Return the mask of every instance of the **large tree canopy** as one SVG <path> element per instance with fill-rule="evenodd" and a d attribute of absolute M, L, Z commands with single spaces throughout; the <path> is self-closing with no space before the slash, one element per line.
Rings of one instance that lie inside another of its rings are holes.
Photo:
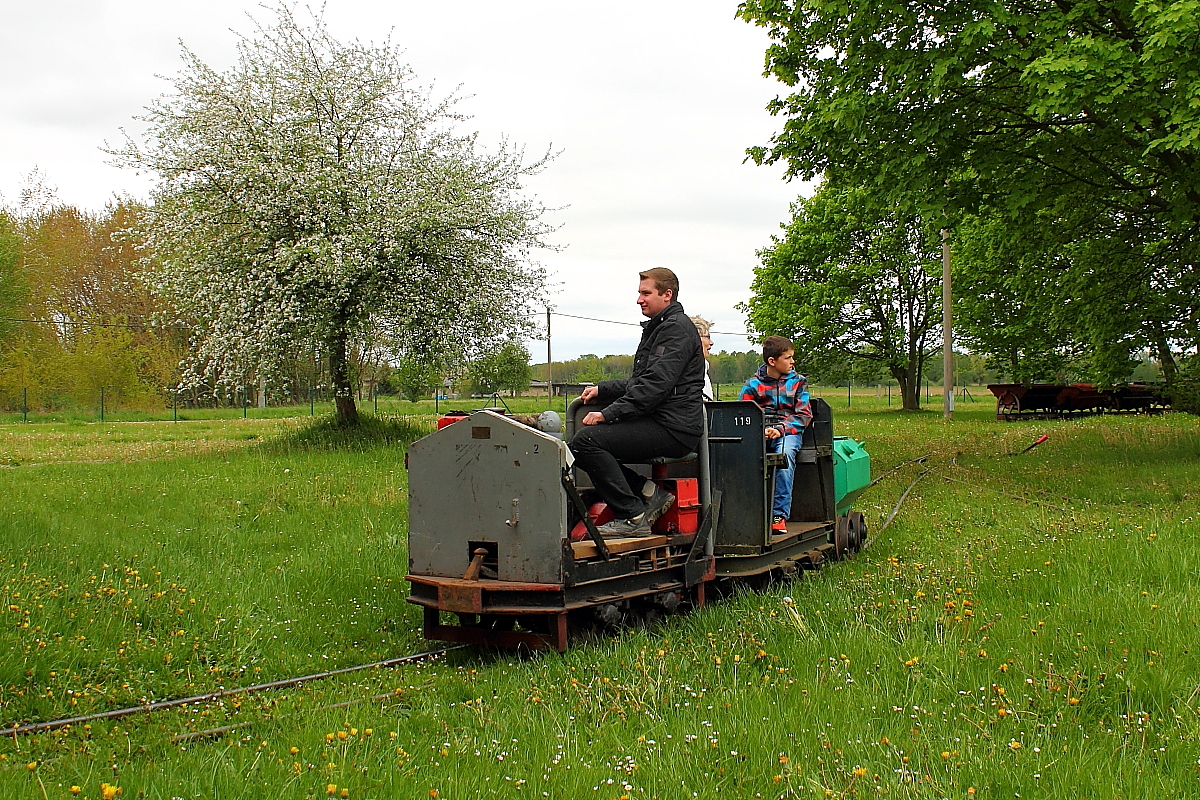
<path fill-rule="evenodd" d="M 1003 196 L 1010 207 L 1059 202 L 1067 191 L 1102 196 L 1107 203 L 1135 213 L 1160 212 L 1190 223 L 1200 219 L 1200 171 L 1196 159 L 1200 127 L 1200 4 L 1193 0 L 1082 0 L 1075 2 L 996 0 L 966 0 L 949 4 L 906 0 L 746 0 L 740 7 L 741 17 L 768 28 L 775 42 L 767 52 L 767 70 L 795 90 L 769 107 L 786 121 L 771 145 L 751 151 L 761 161 L 785 160 L 792 174 L 808 178 L 823 173 L 840 180 L 878 186 L 913 203 L 940 205 L 947 196 L 972 202 L 976 188 Z"/>
<path fill-rule="evenodd" d="M 468 352 L 477 344 L 521 327 L 524 307 L 538 298 L 544 276 L 528 255 L 545 233 L 540 205 L 520 195 L 524 177 L 541 168 L 545 159 L 526 164 L 522 153 L 507 146 L 485 153 L 472 135 L 456 135 L 452 100 L 432 102 L 392 45 L 344 44 L 332 38 L 319 18 L 306 28 L 283 6 L 276 22 L 239 43 L 237 65 L 220 74 L 188 51 L 173 93 L 149 106 L 145 141 L 130 141 L 116 155 L 128 166 L 152 170 L 160 176 L 150 217 L 150 245 L 158 258 L 155 280 L 186 322 L 197 327 L 189 376 L 192 383 L 238 385 L 256 376 L 280 377 L 280 364 L 296 351 L 315 349 L 327 355 L 341 423 L 356 420 L 349 350 L 366 333 L 387 330 L 404 352 Z"/>
<path fill-rule="evenodd" d="M 758 162 L 786 162 L 790 174 L 808 179 L 822 173 L 841 184 L 866 186 L 901 209 L 916 208 L 932 219 L 944 214 L 984 273 L 962 275 L 976 335 L 1021 374 L 1053 369 L 1054 352 L 1085 354 L 1090 377 L 1113 381 L 1128 373 L 1130 352 L 1145 346 L 1155 350 L 1170 378 L 1173 353 L 1199 345 L 1195 320 L 1196 254 L 1200 219 L 1200 3 L 1195 0 L 1032 0 L 967 0 L 950 4 L 905 0 L 745 0 L 740 16 L 769 29 L 774 43 L 767 52 L 767 70 L 793 89 L 769 106 L 785 123 L 769 145 L 750 150 Z M 1005 314 L 1006 304 L 1029 315 Z"/>
<path fill-rule="evenodd" d="M 810 198 L 797 202 L 784 237 L 759 253 L 762 260 L 752 286 L 753 295 L 747 307 L 750 327 L 762 335 L 779 334 L 794 339 L 798 368 L 828 370 L 833 365 L 869 364 L 875 373 L 882 368 L 898 381 L 905 409 L 918 409 L 922 364 L 941 339 L 936 330 L 940 322 L 940 248 L 937 229 L 916 216 L 896 213 L 877 202 L 868 190 L 825 184 Z"/>

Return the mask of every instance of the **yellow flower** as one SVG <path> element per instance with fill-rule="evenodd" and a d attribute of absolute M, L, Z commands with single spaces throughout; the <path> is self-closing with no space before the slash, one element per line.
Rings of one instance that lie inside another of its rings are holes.
<path fill-rule="evenodd" d="M 122 793 L 121 789 L 115 785 L 111 785 L 103 782 L 100 787 L 101 796 L 102 800 L 113 800 L 118 795 Z"/>
<path fill-rule="evenodd" d="M 69 790 L 72 795 L 78 795 L 81 791 L 81 787 L 77 785 L 72 785 Z"/>
<path fill-rule="evenodd" d="M 1018 741 L 1012 740 L 1009 744 L 1010 749 L 1015 750 L 1021 749 L 1022 745 Z"/>
<path fill-rule="evenodd" d="M 337 738 L 340 740 L 344 740 L 348 738 L 348 733 L 344 730 L 339 730 L 337 733 Z"/>
<path fill-rule="evenodd" d="M 864 767 L 858 767 L 853 770 L 853 775 L 857 777 L 865 777 L 867 774 L 867 769 Z"/>
<path fill-rule="evenodd" d="M 949 759 L 951 754 L 946 751 L 944 751 L 940 754 L 943 760 L 947 760 Z"/>
<path fill-rule="evenodd" d="M 37 761 L 33 761 L 26 764 L 28 770 L 32 771 L 36 769 L 38 765 Z"/>
<path fill-rule="evenodd" d="M 340 792 L 339 796 L 342 798 L 348 798 L 349 796 L 349 790 L 345 788 L 343 788 Z"/>
<path fill-rule="evenodd" d="M 369 728 L 365 728 L 363 732 L 365 736 L 369 736 L 373 734 L 373 729 Z"/>
<path fill-rule="evenodd" d="M 289 753 L 293 755 L 297 754 L 300 750 L 298 748 L 293 746 L 293 747 L 289 748 Z"/>
<path fill-rule="evenodd" d="M 336 784 L 326 784 L 326 793 L 331 796 L 337 793 L 337 788 Z"/>

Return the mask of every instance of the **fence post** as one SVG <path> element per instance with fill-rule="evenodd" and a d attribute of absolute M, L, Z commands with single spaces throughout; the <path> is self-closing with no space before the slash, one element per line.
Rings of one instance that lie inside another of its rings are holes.
<path fill-rule="evenodd" d="M 373 382 L 371 390 L 374 408 L 374 414 L 378 417 L 378 399 L 377 388 Z"/>
<path fill-rule="evenodd" d="M 315 416 L 315 388 L 310 383 L 310 416 Z"/>
<path fill-rule="evenodd" d="M 28 410 L 27 399 L 27 387 L 23 387 L 22 400 L 22 413 L 23 417 L 22 421 L 27 423 L 27 414 Z"/>
<path fill-rule="evenodd" d="M 890 383 L 887 386 L 887 404 L 890 408 L 891 403 L 892 395 Z"/>
<path fill-rule="evenodd" d="M 247 389 L 244 385 L 241 389 L 243 396 L 243 419 L 248 419 L 248 393 Z"/>
<path fill-rule="evenodd" d="M 103 423 L 105 415 L 105 395 L 104 388 L 102 385 L 100 388 L 100 422 Z"/>
<path fill-rule="evenodd" d="M 178 421 L 177 409 L 178 397 L 178 390 L 176 389 L 173 393 L 173 423 Z"/>
<path fill-rule="evenodd" d="M 847 395 L 847 408 L 851 408 L 851 395 L 852 381 L 848 380 Z"/>

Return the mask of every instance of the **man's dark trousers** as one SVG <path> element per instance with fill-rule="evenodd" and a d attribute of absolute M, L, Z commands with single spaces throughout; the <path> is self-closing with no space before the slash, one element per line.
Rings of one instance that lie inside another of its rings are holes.
<path fill-rule="evenodd" d="M 646 479 L 624 465 L 624 463 L 644 463 L 652 457 L 680 458 L 691 452 L 694 448 L 680 442 L 663 426 L 650 417 L 638 417 L 614 423 L 579 427 L 569 443 L 570 449 L 575 456 L 577 466 L 586 472 L 601 495 L 605 498 L 617 519 L 631 519 L 646 511 L 646 502 L 640 491 Z"/>

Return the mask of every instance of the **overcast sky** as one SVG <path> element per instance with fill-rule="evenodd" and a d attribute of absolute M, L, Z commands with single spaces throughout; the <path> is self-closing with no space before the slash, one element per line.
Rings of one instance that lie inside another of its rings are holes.
<path fill-rule="evenodd" d="M 325 17 L 335 37 L 378 42 L 390 35 L 405 53 L 418 78 L 443 95 L 458 89 L 466 98 L 458 107 L 473 118 L 463 126 L 479 131 L 486 142 L 506 136 L 535 156 L 548 148 L 562 152 L 543 174 L 531 179 L 528 190 L 551 208 L 559 251 L 540 255 L 555 281 L 551 302 L 561 313 L 637 323 L 636 272 L 667 265 L 681 278 L 680 299 L 689 313 L 703 313 L 723 332 L 744 332 L 744 316 L 734 307 L 748 298 L 756 255 L 787 217 L 789 204 L 810 188 L 782 180 L 782 169 L 743 163 L 745 147 L 765 143 L 779 123 L 763 110 L 780 86 L 761 76 L 766 33 L 734 18 L 736 1 L 684 0 L 591 3 L 473 0 L 445 3 L 409 0 L 328 0 Z M 222 70 L 233 64 L 236 34 L 253 32 L 248 13 L 267 23 L 273 15 L 256 3 L 239 0 L 157 0 L 0 0 L 0 198 L 9 206 L 18 204 L 23 178 L 37 167 L 63 202 L 97 210 L 115 195 L 147 196 L 150 179 L 108 165 L 101 146 L 122 140 L 121 129 L 139 130 L 135 117 L 150 100 L 166 92 L 180 65 L 180 40 L 210 66 Z M 553 323 L 554 357 L 633 352 L 637 328 L 556 317 Z M 739 350 L 751 346 L 740 336 L 717 334 L 714 349 Z M 545 360 L 545 342 L 529 342 L 535 361 Z"/>

